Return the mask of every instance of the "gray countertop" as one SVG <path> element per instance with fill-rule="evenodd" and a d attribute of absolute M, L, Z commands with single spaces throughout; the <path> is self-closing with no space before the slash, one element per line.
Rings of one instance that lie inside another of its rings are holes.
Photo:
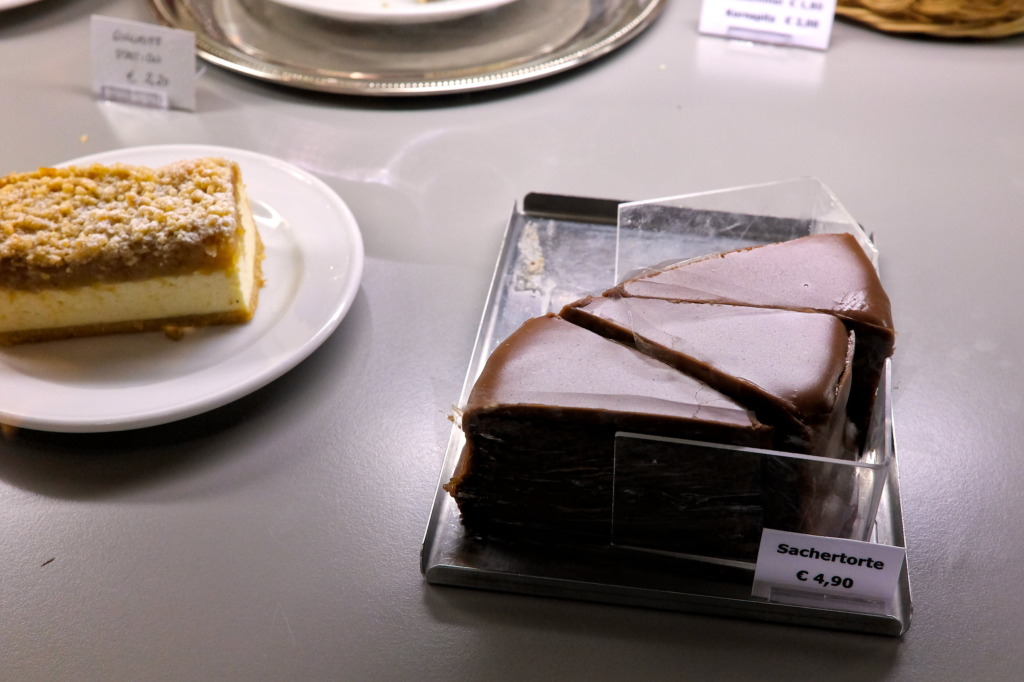
<path fill-rule="evenodd" d="M 342 325 L 312 356 L 277 381 L 224 407 L 163 426 L 104 435 L 8 431 L 0 442 L 0 676 L 10 680 L 647 679 L 1020 679 L 1024 672 L 1019 626 L 1024 598 L 1024 465 L 1024 379 L 1021 257 L 1024 253 L 1024 36 L 996 42 L 952 42 L 891 36 L 839 21 L 827 53 L 734 43 L 697 34 L 698 3 L 674 0 L 649 30 L 622 49 L 568 74 L 513 88 L 433 99 L 377 99 L 322 95 L 267 85 L 209 65 L 198 82 L 198 111 L 157 111 L 99 102 L 90 93 L 89 18 L 92 13 L 154 22 L 147 4 L 131 0 L 48 0 L 0 13 L 0 175 L 121 147 L 181 143 L 236 147 L 283 159 L 321 178 L 349 204 L 362 230 L 367 256 L 362 284 Z M 529 191 L 618 198 L 651 198 L 805 176 L 822 179 L 875 238 L 899 333 L 892 393 L 915 616 L 909 632 L 901 639 L 426 585 L 419 571 L 419 551 L 451 424 L 505 224 L 514 204 Z"/>

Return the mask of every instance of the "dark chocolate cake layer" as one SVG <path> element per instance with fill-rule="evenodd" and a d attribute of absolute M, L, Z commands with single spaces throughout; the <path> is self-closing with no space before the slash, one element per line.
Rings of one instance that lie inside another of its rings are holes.
<path fill-rule="evenodd" d="M 756 421 L 746 409 L 704 384 L 652 358 L 552 315 L 529 320 L 492 353 L 472 392 L 461 421 L 468 441 L 459 467 L 446 489 L 457 499 L 466 529 L 480 535 L 540 532 L 592 538 L 605 542 L 610 541 L 616 432 L 622 431 L 770 448 L 772 430 Z M 741 515 L 726 515 L 708 531 L 726 536 L 748 533 L 760 525 L 760 504 L 755 498 Z M 760 489 L 757 470 L 733 475 L 751 479 L 742 487 L 756 498 Z"/>

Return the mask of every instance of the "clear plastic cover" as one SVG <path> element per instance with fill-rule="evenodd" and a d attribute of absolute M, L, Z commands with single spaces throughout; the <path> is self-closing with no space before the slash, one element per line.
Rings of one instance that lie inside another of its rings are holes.
<path fill-rule="evenodd" d="M 616 281 L 669 260 L 675 261 L 741 248 L 797 238 L 811 234 L 845 232 L 855 235 L 873 263 L 877 263 L 877 250 L 858 224 L 826 186 L 815 178 L 803 178 L 752 186 L 625 203 L 619 205 L 616 247 Z"/>
<path fill-rule="evenodd" d="M 862 451 L 854 461 L 621 433 L 616 437 L 612 544 L 682 554 L 700 558 L 754 562 L 762 528 L 862 540 L 869 539 L 892 454 L 887 430 L 888 384 L 881 386 Z M 845 232 L 854 235 L 872 262 L 877 264 L 877 251 L 866 234 L 825 185 L 813 177 L 759 185 L 620 204 L 616 237 L 616 282 L 661 264 L 821 233 Z"/>
<path fill-rule="evenodd" d="M 756 559 L 762 528 L 864 541 L 871 539 L 880 500 L 893 457 L 888 421 L 890 398 L 887 378 L 880 391 L 865 446 L 855 461 L 628 433 L 616 435 L 613 487 L 611 543 L 622 547 L 678 554 L 692 558 L 753 563 Z"/>

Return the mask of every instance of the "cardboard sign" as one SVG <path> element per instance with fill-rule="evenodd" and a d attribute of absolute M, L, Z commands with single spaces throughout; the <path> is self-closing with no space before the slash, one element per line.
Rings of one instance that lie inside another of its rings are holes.
<path fill-rule="evenodd" d="M 837 0 L 703 0 L 699 29 L 700 33 L 751 41 L 824 50 L 829 46 Z"/>
<path fill-rule="evenodd" d="M 905 548 L 888 545 L 764 529 L 762 535 L 755 572 L 752 595 L 776 601 L 790 603 L 807 603 L 807 596 L 826 598 L 834 602 L 844 602 L 851 610 L 875 610 L 872 605 L 885 605 L 896 594 L 906 555 Z"/>
<path fill-rule="evenodd" d="M 144 23 L 97 16 L 93 16 L 91 22 L 93 81 L 94 92 L 101 99 L 154 108 L 177 108 L 191 111 L 195 109 L 196 54 L 194 33 Z"/>

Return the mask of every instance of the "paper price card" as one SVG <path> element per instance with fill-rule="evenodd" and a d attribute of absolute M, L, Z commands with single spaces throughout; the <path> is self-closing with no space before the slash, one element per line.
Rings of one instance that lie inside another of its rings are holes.
<path fill-rule="evenodd" d="M 837 0 L 703 0 L 699 29 L 701 33 L 751 41 L 824 50 L 828 47 L 833 24 Z"/>
<path fill-rule="evenodd" d="M 764 529 L 762 535 L 755 571 L 752 595 L 779 602 L 803 604 L 826 601 L 844 609 L 862 611 L 881 611 L 894 598 L 905 559 L 905 548 L 888 545 Z"/>
<path fill-rule="evenodd" d="M 155 108 L 195 110 L 196 49 L 194 32 L 172 29 L 140 22 L 93 16 L 91 22 L 93 89 L 101 99 Z"/>

